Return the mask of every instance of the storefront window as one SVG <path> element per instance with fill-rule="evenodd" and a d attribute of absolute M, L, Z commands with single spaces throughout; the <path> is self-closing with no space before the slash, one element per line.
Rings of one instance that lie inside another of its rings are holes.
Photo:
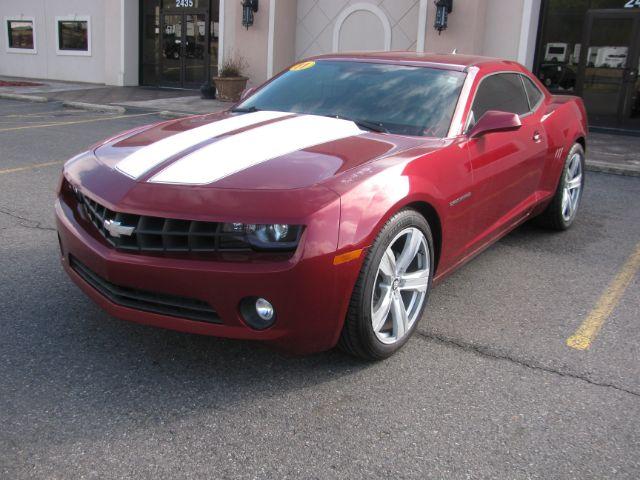
<path fill-rule="evenodd" d="M 71 20 L 61 19 L 57 20 L 58 53 L 70 52 L 71 53 L 80 53 L 85 54 L 90 53 L 89 19 L 76 19 Z"/>
<path fill-rule="evenodd" d="M 640 77 L 638 47 L 640 43 L 640 0 L 547 0 L 542 3 L 541 27 L 534 72 L 552 93 L 568 93 L 581 95 L 587 109 L 590 126 L 640 130 Z"/>
<path fill-rule="evenodd" d="M 580 58 L 585 17 L 588 11 L 592 9 L 616 9 L 625 8 L 629 0 L 547 0 L 543 5 L 541 39 L 539 45 L 536 65 L 534 71 L 549 90 L 557 92 L 573 92 L 575 89 Z"/>
<path fill-rule="evenodd" d="M 19 49 L 34 50 L 34 36 L 33 21 L 17 20 L 7 20 L 8 42 L 9 49 Z"/>
<path fill-rule="evenodd" d="M 142 27 L 141 64 L 142 84 L 146 85 L 159 85 L 159 80 L 160 56 L 161 51 L 160 46 L 160 0 L 143 0 L 141 3 Z"/>

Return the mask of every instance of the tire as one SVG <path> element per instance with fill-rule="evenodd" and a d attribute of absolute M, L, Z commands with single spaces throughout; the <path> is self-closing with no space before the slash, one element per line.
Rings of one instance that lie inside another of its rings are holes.
<path fill-rule="evenodd" d="M 547 228 L 560 231 L 568 230 L 574 222 L 578 212 L 584 189 L 585 181 L 585 155 L 583 147 L 577 142 L 570 150 L 565 160 L 556 192 L 551 202 L 542 214 L 538 217 L 538 223 Z M 571 197 L 573 207 L 570 215 L 566 215 L 568 206 L 565 202 L 565 191 L 570 184 L 573 186 L 572 195 L 577 195 L 577 197 Z M 575 183 L 577 176 L 574 172 L 574 168 L 579 168 L 580 179 L 576 188 Z M 579 167 L 575 162 L 579 160 Z"/>
<path fill-rule="evenodd" d="M 431 288 L 433 276 L 434 256 L 433 237 L 428 223 L 419 213 L 411 209 L 405 209 L 394 215 L 383 227 L 368 252 L 353 291 L 347 315 L 338 345 L 346 353 L 368 360 L 377 360 L 389 357 L 401 348 L 415 331 L 426 305 Z M 416 255 L 411 258 L 407 269 L 404 265 L 415 249 Z M 379 329 L 374 328 L 373 318 L 378 322 Z M 388 314 L 384 314 L 387 304 L 389 298 Z M 405 315 L 401 315 L 401 307 L 405 308 Z M 399 318 L 406 319 L 406 322 L 395 320 Z M 390 276 L 384 272 L 393 272 Z"/>

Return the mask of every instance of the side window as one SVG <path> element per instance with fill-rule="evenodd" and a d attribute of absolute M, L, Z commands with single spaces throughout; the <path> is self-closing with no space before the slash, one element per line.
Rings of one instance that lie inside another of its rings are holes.
<path fill-rule="evenodd" d="M 542 99 L 543 98 L 543 94 L 533 82 L 531 79 L 524 75 L 523 74 L 522 78 L 524 82 L 526 92 L 528 97 L 531 110 L 534 110 Z"/>
<path fill-rule="evenodd" d="M 471 112 L 470 126 L 473 126 L 488 110 L 494 110 L 514 113 L 520 115 L 525 114 L 529 112 L 529 103 L 519 74 L 515 73 L 501 73 L 488 76 L 482 80 L 476 94 Z"/>

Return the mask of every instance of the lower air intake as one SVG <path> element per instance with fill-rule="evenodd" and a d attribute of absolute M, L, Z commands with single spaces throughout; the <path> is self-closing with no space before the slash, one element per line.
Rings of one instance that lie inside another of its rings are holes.
<path fill-rule="evenodd" d="M 207 302 L 195 299 L 152 292 L 116 285 L 104 279 L 80 262 L 74 257 L 70 255 L 69 260 L 71 268 L 86 282 L 106 298 L 117 305 L 148 312 L 198 321 L 218 324 L 222 322 L 218 315 Z"/>

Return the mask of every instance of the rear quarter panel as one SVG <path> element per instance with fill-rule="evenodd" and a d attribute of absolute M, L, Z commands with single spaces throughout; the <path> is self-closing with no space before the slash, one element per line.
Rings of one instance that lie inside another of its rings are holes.
<path fill-rule="evenodd" d="M 574 144 L 580 139 L 585 145 L 588 133 L 586 110 L 581 98 L 573 96 L 559 96 L 555 95 L 551 97 L 546 106 L 546 110 L 542 118 L 542 122 L 547 135 L 549 151 L 539 189 L 551 195 L 555 192 L 567 154 Z"/>

